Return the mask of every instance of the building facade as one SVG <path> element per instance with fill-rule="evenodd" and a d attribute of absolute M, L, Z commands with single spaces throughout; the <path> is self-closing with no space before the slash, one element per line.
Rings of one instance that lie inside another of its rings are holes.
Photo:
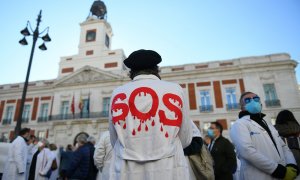
<path fill-rule="evenodd" d="M 80 133 L 87 133 L 98 138 L 101 133 L 108 129 L 108 115 L 111 92 L 117 87 L 130 81 L 127 75 L 128 71 L 122 62 L 126 57 L 122 49 L 111 50 L 112 28 L 106 19 L 90 16 L 80 25 L 81 31 L 77 55 L 61 57 L 58 77 L 55 79 L 30 82 L 29 85 L 22 117 L 22 127 L 28 127 L 32 129 L 32 133 L 41 138 L 44 137 L 59 145 L 65 145 L 74 142 L 74 138 Z M 212 121 L 217 121 L 223 124 L 225 136 L 227 135 L 231 125 L 237 119 L 240 108 L 239 103 L 239 98 L 242 92 L 249 91 L 256 92 L 261 98 L 263 106 L 263 112 L 267 115 L 265 119 L 274 122 L 279 110 L 288 109 L 295 113 L 296 119 L 300 119 L 300 99 L 299 90 L 295 74 L 296 61 L 291 59 L 290 55 L 285 53 L 256 56 L 209 62 L 160 67 L 162 80 L 179 83 L 184 90 L 188 99 L 191 119 L 205 132 Z M 23 83 L 0 85 L 0 133 L 1 141 L 11 140 L 14 136 L 14 131 L 20 107 Z"/>

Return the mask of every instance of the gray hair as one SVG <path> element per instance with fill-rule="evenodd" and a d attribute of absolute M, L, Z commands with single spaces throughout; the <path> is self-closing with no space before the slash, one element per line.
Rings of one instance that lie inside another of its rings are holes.
<path fill-rule="evenodd" d="M 85 134 L 80 134 L 76 139 L 76 141 L 82 144 L 88 143 L 87 142 L 88 136 Z"/>
<path fill-rule="evenodd" d="M 40 141 L 45 144 L 45 147 L 49 147 L 49 141 L 46 139 L 44 138 L 43 137 Z"/>
<path fill-rule="evenodd" d="M 96 140 L 93 136 L 89 136 L 87 139 L 87 142 L 90 142 L 95 143 L 96 141 Z"/>

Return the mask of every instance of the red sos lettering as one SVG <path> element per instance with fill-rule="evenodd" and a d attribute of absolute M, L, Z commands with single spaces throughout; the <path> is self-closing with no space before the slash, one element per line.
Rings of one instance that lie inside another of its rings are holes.
<path fill-rule="evenodd" d="M 123 101 L 127 98 L 126 94 L 122 93 L 118 94 L 113 98 L 111 110 L 113 112 L 122 111 L 121 115 L 116 116 L 112 116 L 112 120 L 114 124 L 120 121 L 124 121 L 130 110 L 131 114 L 136 117 L 142 122 L 148 120 L 156 115 L 158 108 L 160 102 L 158 96 L 154 90 L 148 87 L 141 87 L 136 89 L 131 93 L 127 104 L 126 102 L 120 102 L 116 103 L 119 98 L 122 101 Z M 160 118 L 160 122 L 165 125 L 172 126 L 176 126 L 180 127 L 182 122 L 182 110 L 181 112 L 182 104 L 182 99 L 178 95 L 170 93 L 166 93 L 168 94 L 163 95 L 162 102 L 168 109 L 169 111 L 173 111 L 175 114 L 175 119 L 170 119 L 166 117 L 166 112 L 163 110 L 158 110 L 158 114 Z M 138 110 L 138 104 L 135 104 L 135 98 L 138 96 L 149 94 L 152 97 L 152 106 L 148 112 L 142 112 Z M 178 107 L 170 101 L 177 102 Z"/>
<path fill-rule="evenodd" d="M 141 120 L 144 121 L 151 118 L 152 117 L 154 117 L 156 113 L 158 108 L 159 100 L 157 95 L 155 91 L 150 88 L 146 87 L 142 87 L 135 89 L 131 94 L 129 98 L 129 106 L 131 114 Z M 134 101 L 137 95 L 141 96 L 143 92 L 145 96 L 146 94 L 146 93 L 151 95 L 152 99 L 152 105 L 151 109 L 147 112 L 145 113 L 141 112 L 136 108 L 135 101 Z"/>
<path fill-rule="evenodd" d="M 111 110 L 113 113 L 113 111 L 117 112 L 118 110 L 122 110 L 122 114 L 121 114 L 117 116 L 112 116 L 112 120 L 114 124 L 117 122 L 121 121 L 119 120 L 125 121 L 125 118 L 128 114 L 129 108 L 128 110 L 128 105 L 124 103 L 116 103 L 116 102 L 118 99 L 123 100 L 127 99 L 126 98 L 126 94 L 125 93 L 121 93 L 119 94 L 118 94 L 113 98 Z"/>
<path fill-rule="evenodd" d="M 170 100 L 174 100 L 174 102 L 177 101 L 179 106 L 182 107 L 182 102 L 181 98 L 177 95 L 170 93 L 168 93 L 163 96 L 163 102 L 166 107 L 171 111 L 175 112 L 175 115 L 178 117 L 175 119 L 168 119 L 165 114 L 165 111 L 161 110 L 159 110 L 159 114 L 160 120 L 164 125 L 175 126 L 176 126 L 180 127 L 182 122 L 182 113 L 181 109 L 180 109 L 175 105 L 170 102 Z"/>

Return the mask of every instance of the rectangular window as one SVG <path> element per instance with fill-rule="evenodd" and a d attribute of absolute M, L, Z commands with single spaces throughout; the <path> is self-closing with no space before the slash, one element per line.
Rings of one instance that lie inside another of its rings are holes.
<path fill-rule="evenodd" d="M 14 106 L 7 106 L 5 114 L 5 118 L 3 120 L 3 124 L 10 124 L 12 120 L 13 116 L 13 114 Z"/>
<path fill-rule="evenodd" d="M 88 118 L 89 116 L 89 100 L 87 99 L 83 99 L 82 103 L 83 101 L 83 108 L 81 113 L 82 113 L 81 117 L 84 118 Z"/>
<path fill-rule="evenodd" d="M 110 42 L 110 40 L 107 34 L 106 33 L 105 40 L 105 44 L 107 48 L 109 48 Z"/>
<path fill-rule="evenodd" d="M 30 108 L 31 106 L 27 104 L 28 105 L 24 105 L 24 107 L 22 115 L 22 122 L 26 122 L 25 123 L 29 121 L 30 112 Z"/>
<path fill-rule="evenodd" d="M 86 42 L 89 42 L 97 40 L 96 39 L 96 29 L 92 29 L 94 30 L 88 30 L 86 33 Z"/>
<path fill-rule="evenodd" d="M 46 134 L 45 131 L 38 131 L 38 135 L 37 138 L 40 139 L 46 138 Z"/>
<path fill-rule="evenodd" d="M 103 108 L 102 115 L 106 117 L 108 116 L 109 109 L 110 105 L 110 97 L 104 97 L 103 100 Z"/>
<path fill-rule="evenodd" d="M 263 84 L 264 91 L 266 100 L 265 99 L 266 107 L 269 107 L 280 106 L 280 101 L 277 97 L 276 89 L 275 88 L 274 84 Z"/>
<path fill-rule="evenodd" d="M 232 110 L 239 109 L 239 103 L 237 103 L 236 94 L 236 88 L 234 87 L 230 87 L 225 89 L 226 93 L 227 106 L 227 110 Z"/>
<path fill-rule="evenodd" d="M 61 108 L 61 118 L 63 119 L 67 119 L 68 118 L 69 110 L 70 112 L 69 107 L 69 101 L 62 101 Z"/>
<path fill-rule="evenodd" d="M 42 105 L 41 103 L 40 115 L 38 119 L 39 122 L 47 121 L 48 119 L 48 114 L 49 104 L 47 103 L 43 103 Z"/>
<path fill-rule="evenodd" d="M 209 90 L 201 90 L 200 93 L 200 104 L 201 104 L 200 108 L 200 112 L 211 112 L 212 110 L 211 99 Z"/>

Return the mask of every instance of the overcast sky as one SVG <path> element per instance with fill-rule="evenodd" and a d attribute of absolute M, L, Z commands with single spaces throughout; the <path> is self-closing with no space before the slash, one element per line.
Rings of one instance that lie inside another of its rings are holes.
<path fill-rule="evenodd" d="M 112 39 L 112 49 L 123 49 L 127 57 L 133 51 L 141 48 L 156 50 L 163 58 L 162 66 L 204 62 L 251 56 L 264 55 L 275 53 L 289 53 L 294 60 L 300 61 L 300 0 L 186 0 L 105 0 L 107 11 L 107 21 L 111 24 L 114 35 Z M 53 41 L 46 44 L 48 51 L 41 51 L 36 47 L 30 77 L 30 81 L 53 79 L 57 77 L 60 57 L 77 54 L 79 42 L 80 28 L 79 23 L 85 21 L 94 0 L 54 0 L 50 1 L 18 0 L 11 1 L 7 0 L 0 0 L 1 39 L 0 48 L 0 84 L 6 84 L 24 82 L 26 73 L 33 39 L 27 38 L 29 46 L 21 46 L 18 42 L 23 36 L 19 33 L 26 25 L 28 19 L 34 29 L 36 26 L 37 13 L 42 9 L 42 21 L 40 25 L 40 32 L 49 26 L 49 34 Z M 300 82 L 300 68 L 296 67 L 297 81 Z M 41 44 L 43 40 L 38 40 L 37 47 Z"/>

